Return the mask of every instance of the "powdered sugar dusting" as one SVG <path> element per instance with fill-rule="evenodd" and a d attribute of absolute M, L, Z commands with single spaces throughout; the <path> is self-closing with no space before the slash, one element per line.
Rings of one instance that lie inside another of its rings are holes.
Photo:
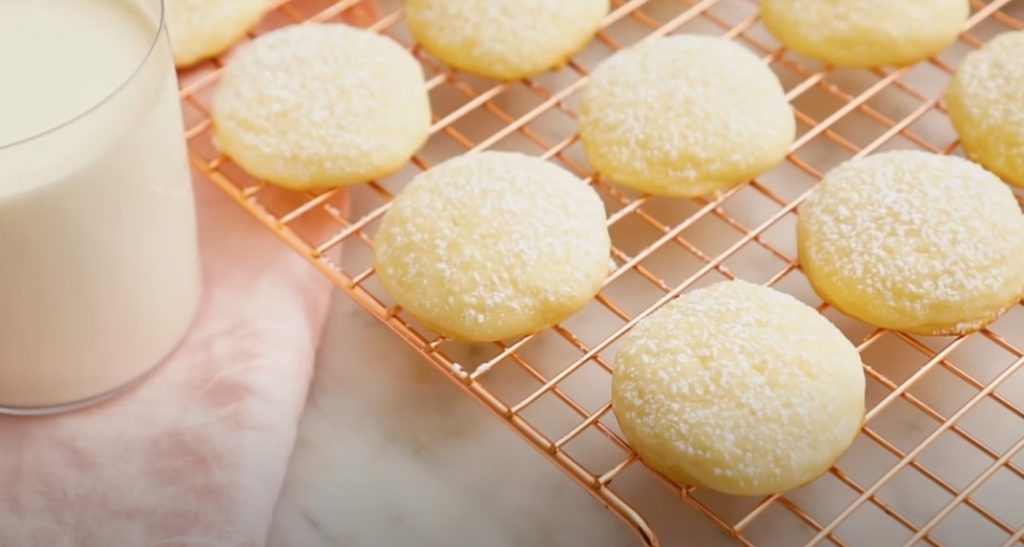
<path fill-rule="evenodd" d="M 219 53 L 230 46 L 248 30 L 258 23 L 267 9 L 267 0 L 167 0 L 166 5 L 166 23 L 176 64 L 180 66 L 186 66 L 202 59 Z"/>
<path fill-rule="evenodd" d="M 959 67 L 951 86 L 948 101 L 951 118 L 969 155 L 1010 182 L 1024 186 L 1024 31 L 1004 33 L 994 38 L 979 50 L 968 55 Z"/>
<path fill-rule="evenodd" d="M 565 319 L 592 298 L 607 276 L 610 246 L 603 205 L 591 187 L 564 170 L 540 159 L 514 153 L 486 152 L 451 159 L 418 176 L 396 199 L 376 238 L 376 270 L 384 287 L 403 307 L 440 332 L 467 339 L 495 340 L 531 332 Z"/>
<path fill-rule="evenodd" d="M 858 431 L 863 413 L 864 378 L 857 351 L 839 331 L 813 309 L 782 293 L 740 281 L 714 284 L 669 303 L 636 326 L 623 341 L 616 362 L 613 384 L 614 412 L 633 446 L 647 463 L 679 481 L 739 494 L 769 493 L 798 486 L 827 469 L 848 446 Z"/>
<path fill-rule="evenodd" d="M 580 130 L 589 160 L 597 169 L 617 183 L 647 191 L 673 195 L 699 195 L 742 182 L 782 160 L 795 135 L 794 114 L 774 73 L 749 51 L 723 38 L 703 36 L 675 36 L 648 40 L 612 56 L 595 71 L 582 99 Z"/>
<path fill-rule="evenodd" d="M 380 35 L 340 24 L 291 26 L 263 35 L 250 44 L 228 65 L 214 99 L 213 112 L 217 144 L 253 174 L 290 186 L 336 185 L 360 182 L 398 169 L 426 139 L 430 121 L 429 104 L 421 67 L 400 45 Z"/>
<path fill-rule="evenodd" d="M 609 8 L 609 0 L 409 0 L 406 7 L 409 24 L 417 40 L 445 62 L 461 69 L 499 79 L 517 79 L 548 69 L 563 62 L 590 40 Z"/>
<path fill-rule="evenodd" d="M 880 326 L 913 331 L 958 332 L 991 320 L 1024 293 L 1024 216 L 1008 188 L 981 167 L 960 158 L 910 151 L 883 153 L 847 163 L 830 172 L 802 208 L 799 221 L 800 259 L 809 278 L 822 295 L 845 311 Z"/>
<path fill-rule="evenodd" d="M 955 40 L 960 26 L 969 14 L 969 0 L 815 0 L 762 0 L 763 19 L 768 29 L 790 48 L 802 54 L 841 66 L 873 66 L 910 63 L 936 53 Z"/>

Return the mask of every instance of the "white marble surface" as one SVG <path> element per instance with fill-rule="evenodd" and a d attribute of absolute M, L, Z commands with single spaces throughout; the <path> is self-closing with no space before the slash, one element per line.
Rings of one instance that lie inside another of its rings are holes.
<path fill-rule="evenodd" d="M 638 544 L 630 530 L 498 421 L 483 410 L 345 296 L 337 292 L 289 472 L 268 543 L 272 546 L 490 546 L 625 546 Z"/>

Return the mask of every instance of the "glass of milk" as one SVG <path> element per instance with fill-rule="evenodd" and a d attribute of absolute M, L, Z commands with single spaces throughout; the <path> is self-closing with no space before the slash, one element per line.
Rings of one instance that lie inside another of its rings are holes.
<path fill-rule="evenodd" d="M 192 321 L 200 291 L 194 208 L 173 64 L 163 23 L 161 0 L 0 0 L 0 413 L 31 414 L 67 410 L 110 396 L 142 377 L 174 349 Z"/>

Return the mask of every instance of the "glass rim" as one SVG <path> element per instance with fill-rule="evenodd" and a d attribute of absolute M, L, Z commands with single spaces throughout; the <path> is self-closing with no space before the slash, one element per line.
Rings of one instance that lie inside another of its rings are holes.
<path fill-rule="evenodd" d="M 50 135 L 87 117 L 101 108 L 115 97 L 133 81 L 146 65 L 152 56 L 161 37 L 164 32 L 166 4 L 165 0 L 153 0 L 159 3 L 159 15 L 154 35 L 143 57 L 121 82 L 102 98 L 84 110 L 66 120 L 39 132 L 8 143 L 0 143 L 0 152 L 9 149 L 32 142 Z"/>

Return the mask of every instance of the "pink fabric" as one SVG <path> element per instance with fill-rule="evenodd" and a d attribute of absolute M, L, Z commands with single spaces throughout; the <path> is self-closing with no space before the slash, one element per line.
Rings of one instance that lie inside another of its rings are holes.
<path fill-rule="evenodd" d="M 293 443 L 330 297 L 329 283 L 316 271 L 208 183 L 197 178 L 205 294 L 194 325 L 178 351 L 146 382 L 116 399 L 76 413 L 42 418 L 0 418 L 0 546 L 84 547 L 126 545 L 250 546 L 263 544 Z"/>

